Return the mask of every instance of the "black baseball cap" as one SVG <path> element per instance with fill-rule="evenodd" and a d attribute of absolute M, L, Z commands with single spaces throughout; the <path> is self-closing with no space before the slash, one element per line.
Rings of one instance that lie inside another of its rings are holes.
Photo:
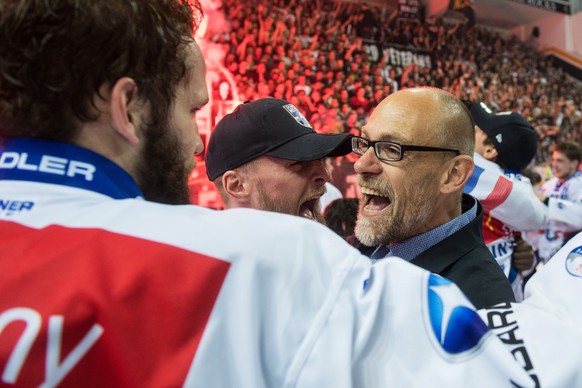
<path fill-rule="evenodd" d="M 231 113 L 224 116 L 217 124 L 210 137 L 205 157 L 207 176 L 212 181 L 227 171 L 234 169 L 259 157 L 265 155 L 293 161 L 309 161 L 331 156 L 342 156 L 351 152 L 351 134 L 320 134 L 316 133 L 309 122 L 294 105 L 285 100 L 272 98 L 265 98 L 252 101 L 248 101 L 240 105 Z"/>
<path fill-rule="evenodd" d="M 520 114 L 515 112 L 509 112 L 493 113 L 483 102 L 475 102 L 471 108 L 471 113 L 476 125 L 483 130 L 492 141 L 498 153 L 497 159 L 505 168 L 513 170 L 521 170 L 529 165 L 536 153 L 538 141 L 538 136 L 531 124 Z"/>

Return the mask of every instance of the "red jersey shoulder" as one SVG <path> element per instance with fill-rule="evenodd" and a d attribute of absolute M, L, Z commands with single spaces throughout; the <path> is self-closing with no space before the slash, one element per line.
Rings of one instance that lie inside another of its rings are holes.
<path fill-rule="evenodd" d="M 78 229 L 52 225 L 40 230 L 0 220 L 0 267 L 7 269 L 0 272 L 0 369 L 2 382 L 19 386 L 37 386 L 44 383 L 65 386 L 106 386 L 125 385 L 175 386 L 183 384 L 229 268 L 228 262 L 166 244 L 114 233 L 100 229 Z"/>

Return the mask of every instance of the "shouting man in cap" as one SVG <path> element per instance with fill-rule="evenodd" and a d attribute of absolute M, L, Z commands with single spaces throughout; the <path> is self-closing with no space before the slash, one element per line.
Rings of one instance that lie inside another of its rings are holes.
<path fill-rule="evenodd" d="M 521 171 L 527 167 L 534 157 L 537 147 L 537 134 L 527 120 L 518 113 L 512 112 L 494 113 L 482 102 L 466 103 L 470 108 L 475 124 L 475 169 L 464 191 L 476 197 L 484 207 L 483 234 L 486 245 L 512 284 L 515 296 L 518 301 L 523 300 L 523 271 L 529 271 L 533 265 L 534 255 L 532 247 L 521 238 L 521 231 L 537 230 L 547 223 L 546 208 L 538 198 L 528 178 L 521 175 Z"/>
<path fill-rule="evenodd" d="M 316 133 L 308 121 L 294 105 L 284 100 L 272 98 L 266 98 L 242 104 L 218 123 L 210 138 L 206 155 L 206 165 L 208 178 L 214 182 L 221 195 L 226 208 L 252 208 L 300 216 L 323 222 L 320 206 L 320 198 L 326 191 L 325 184 L 330 180 L 330 175 L 326 167 L 324 158 L 332 156 L 341 156 L 350 152 L 350 134 L 324 135 Z"/>

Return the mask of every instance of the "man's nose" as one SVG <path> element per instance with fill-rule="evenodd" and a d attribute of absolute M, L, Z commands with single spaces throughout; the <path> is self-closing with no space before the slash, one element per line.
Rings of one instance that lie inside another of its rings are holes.
<path fill-rule="evenodd" d="M 325 159 L 313 161 L 312 160 L 311 165 L 312 182 L 313 181 L 321 185 L 325 184 L 326 182 L 330 181 L 331 177 L 330 173 L 326 166 Z"/>
<path fill-rule="evenodd" d="M 359 175 L 376 175 L 381 173 L 382 171 L 381 161 L 376 157 L 374 150 L 371 146 L 354 164 L 354 171 Z"/>

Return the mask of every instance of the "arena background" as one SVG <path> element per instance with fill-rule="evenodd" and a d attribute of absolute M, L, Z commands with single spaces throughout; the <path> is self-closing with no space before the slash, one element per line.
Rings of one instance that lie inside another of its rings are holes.
<path fill-rule="evenodd" d="M 357 134 L 376 103 L 397 88 L 430 85 L 449 90 L 460 98 L 484 100 L 498 111 L 507 110 L 519 111 L 532 122 L 540 138 L 538 154 L 530 169 L 541 182 L 550 177 L 549 155 L 556 142 L 567 139 L 582 142 L 582 23 L 581 0 L 439 0 L 435 1 L 407 0 L 334 1 L 328 0 L 256 0 L 236 1 L 202 0 L 206 17 L 196 36 L 206 58 L 210 101 L 197 116 L 199 131 L 206 144 L 216 122 L 244 100 L 272 96 L 288 99 L 300 108 L 318 131 L 324 133 L 351 132 Z M 217 209 L 223 206 L 213 184 L 206 177 L 204 159 L 202 155 L 196 157 L 197 165 L 189 180 L 192 203 Z M 353 169 L 353 155 L 328 160 L 333 182 L 346 197 L 357 197 L 359 193 Z M 316 93 L 316 89 L 322 97 L 316 102 Z"/>

